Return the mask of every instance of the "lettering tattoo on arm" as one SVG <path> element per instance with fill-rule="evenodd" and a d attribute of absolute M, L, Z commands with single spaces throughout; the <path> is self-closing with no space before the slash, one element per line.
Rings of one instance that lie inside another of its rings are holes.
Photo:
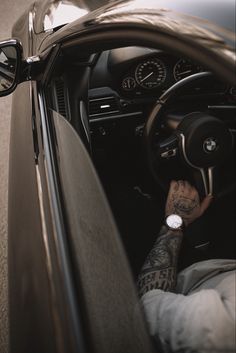
<path fill-rule="evenodd" d="M 153 248 L 146 259 L 138 279 L 138 288 L 140 296 L 144 295 L 146 293 L 151 290 L 156 289 L 161 289 L 165 291 L 172 291 L 176 285 L 177 269 L 176 270 L 177 265 L 178 255 L 180 248 L 182 240 L 182 231 L 172 231 L 167 229 L 167 227 L 163 226 Z"/>

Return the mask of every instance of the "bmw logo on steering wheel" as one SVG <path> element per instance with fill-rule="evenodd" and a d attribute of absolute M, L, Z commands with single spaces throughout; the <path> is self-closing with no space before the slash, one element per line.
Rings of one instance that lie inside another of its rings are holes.
<path fill-rule="evenodd" d="M 218 142 L 216 138 L 210 137 L 206 139 L 205 140 L 203 144 L 203 148 L 206 153 L 210 153 L 215 152 L 218 148 Z"/>

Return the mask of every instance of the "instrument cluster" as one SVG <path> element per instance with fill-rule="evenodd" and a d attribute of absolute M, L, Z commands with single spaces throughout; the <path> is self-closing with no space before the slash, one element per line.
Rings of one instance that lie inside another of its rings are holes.
<path fill-rule="evenodd" d="M 165 60 L 165 58 L 151 57 L 143 60 L 134 66 L 129 72 L 124 75 L 121 83 L 121 87 L 123 92 L 140 94 L 144 93 L 150 93 L 151 90 L 162 90 L 166 89 L 174 83 L 182 79 L 195 73 L 203 71 L 202 67 L 190 61 L 185 59 L 171 60 Z"/>

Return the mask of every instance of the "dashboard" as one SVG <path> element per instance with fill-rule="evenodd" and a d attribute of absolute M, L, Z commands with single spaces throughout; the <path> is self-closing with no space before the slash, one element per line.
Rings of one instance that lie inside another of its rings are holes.
<path fill-rule="evenodd" d="M 118 92 L 122 96 L 134 97 L 137 96 L 148 96 L 163 92 L 176 82 L 188 76 L 202 71 L 206 71 L 202 66 L 187 59 L 178 57 L 160 50 L 156 50 L 148 48 L 138 47 L 126 47 L 103 52 L 99 56 L 96 64 L 94 68 L 90 84 L 90 88 L 103 87 L 110 87 Z"/>
<path fill-rule="evenodd" d="M 93 65 L 88 94 L 89 100 L 89 117 L 92 134 L 103 137 L 109 134 L 113 125 L 119 120 L 125 118 L 128 127 L 129 120 L 135 131 L 145 123 L 147 117 L 156 101 L 167 89 L 180 80 L 186 77 L 199 72 L 206 71 L 202 66 L 185 58 L 181 58 L 161 50 L 141 47 L 124 47 L 107 51 L 97 54 Z M 207 111 L 214 109 L 214 113 L 222 114 L 223 108 L 227 107 L 227 116 L 235 115 L 236 101 L 236 87 L 230 87 L 214 78 L 207 81 L 202 85 L 189 89 L 180 97 L 180 101 L 174 103 L 174 110 L 178 111 L 183 116 L 189 112 L 198 110 Z"/>

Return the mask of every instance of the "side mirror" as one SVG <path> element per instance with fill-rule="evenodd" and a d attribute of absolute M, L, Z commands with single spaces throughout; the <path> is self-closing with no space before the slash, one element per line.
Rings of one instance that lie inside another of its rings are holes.
<path fill-rule="evenodd" d="M 19 80 L 21 61 L 22 63 L 22 48 L 20 43 L 16 40 L 12 40 L 4 41 L 0 42 L 0 97 L 5 96 L 13 92 L 16 87 Z"/>

